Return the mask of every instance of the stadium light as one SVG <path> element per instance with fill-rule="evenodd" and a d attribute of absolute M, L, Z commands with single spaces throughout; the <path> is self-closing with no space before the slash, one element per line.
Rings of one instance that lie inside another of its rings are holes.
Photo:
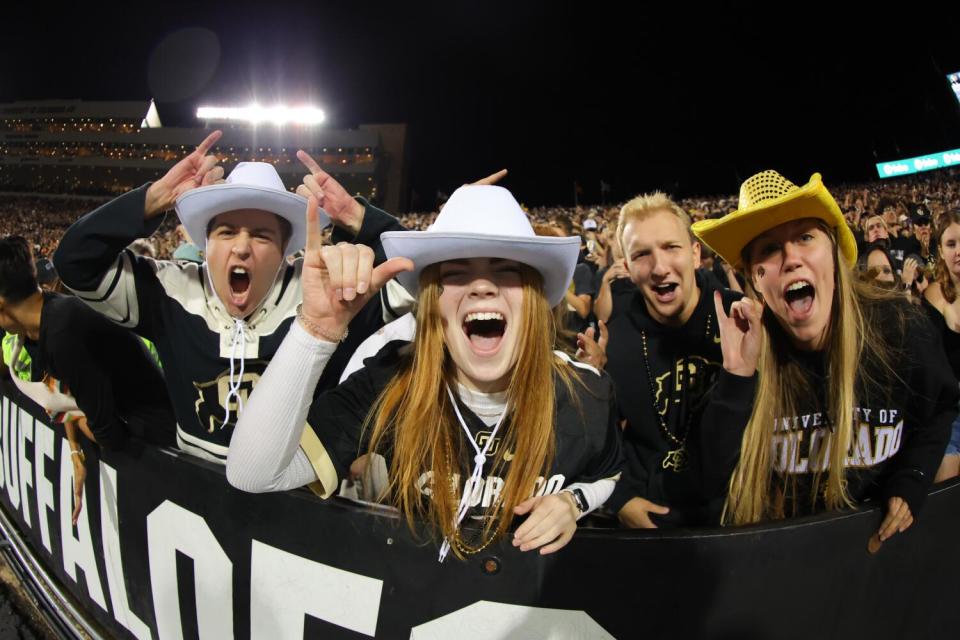
<path fill-rule="evenodd" d="M 253 124 L 268 123 L 276 125 L 294 124 L 309 125 L 316 125 L 322 123 L 325 119 L 325 113 L 320 109 L 312 106 L 300 107 L 292 107 L 281 105 L 269 107 L 259 105 L 255 103 L 244 107 L 199 107 L 196 114 L 199 119 L 212 120 L 236 120 L 249 122 Z"/>

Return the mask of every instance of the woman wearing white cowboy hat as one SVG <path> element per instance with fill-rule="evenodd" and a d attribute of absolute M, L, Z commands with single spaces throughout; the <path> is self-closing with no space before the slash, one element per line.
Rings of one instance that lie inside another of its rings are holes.
<path fill-rule="evenodd" d="M 516 515 L 530 515 L 514 534 L 513 544 L 523 551 L 553 552 L 570 541 L 579 516 L 603 503 L 620 472 L 620 447 L 608 379 L 587 366 L 575 365 L 552 351 L 555 329 L 550 308 L 562 300 L 579 252 L 579 239 L 537 237 L 513 196 L 502 187 L 466 186 L 456 190 L 428 232 L 384 232 L 382 242 L 390 260 L 373 270 L 369 249 L 350 245 L 319 247 L 317 223 L 309 222 L 302 312 L 248 404 L 234 437 L 227 466 L 228 480 L 239 488 L 255 492 L 282 490 L 318 481 L 327 495 L 334 491 L 357 455 L 374 450 L 388 459 L 389 488 L 384 498 L 403 512 L 409 523 L 424 519 L 443 540 L 441 560 L 451 547 L 459 558 L 477 552 L 505 534 Z M 311 403 L 313 386 L 356 309 L 394 274 L 418 298 L 416 337 L 412 343 L 391 343 L 344 383 Z M 487 517 L 481 534 L 468 540 L 459 525 L 467 514 Z M 323 445 L 314 451 L 297 448 L 305 420 Z M 311 198 L 307 216 L 315 216 L 316 204 Z"/>
<path fill-rule="evenodd" d="M 857 257 L 856 243 L 838 207 L 816 173 L 804 187 L 797 187 L 775 171 L 766 171 L 749 178 L 741 187 L 739 209 L 720 219 L 696 222 L 692 231 L 730 264 L 742 269 L 752 293 L 762 301 L 763 344 L 758 354 L 759 384 L 735 471 L 728 487 L 725 521 L 741 524 L 851 506 L 866 499 L 879 501 L 886 514 L 870 545 L 872 551 L 893 534 L 911 527 L 941 460 L 956 410 L 957 386 L 931 326 L 901 295 L 860 282 L 852 273 Z M 726 331 L 743 328 L 727 324 Z"/>

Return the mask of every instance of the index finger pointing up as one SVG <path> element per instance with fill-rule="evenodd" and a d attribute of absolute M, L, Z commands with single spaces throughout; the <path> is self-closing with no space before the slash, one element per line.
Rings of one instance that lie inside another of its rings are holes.
<path fill-rule="evenodd" d="M 329 176 L 312 157 L 305 151 L 301 149 L 297 151 L 297 156 L 301 163 L 316 177 L 318 175 L 320 179 L 324 179 Z"/>
<path fill-rule="evenodd" d="M 322 232 L 319 219 L 319 203 L 316 197 L 311 195 L 307 200 L 306 219 L 306 240 L 305 247 L 306 251 L 319 251 L 323 245 Z"/>
<path fill-rule="evenodd" d="M 211 133 L 198 145 L 197 152 L 201 155 L 206 155 L 212 146 L 219 140 L 222 135 L 222 130 L 216 130 Z"/>

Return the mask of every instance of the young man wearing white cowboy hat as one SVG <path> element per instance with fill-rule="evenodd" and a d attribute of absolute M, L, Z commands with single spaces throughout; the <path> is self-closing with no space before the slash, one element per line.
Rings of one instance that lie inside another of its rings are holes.
<path fill-rule="evenodd" d="M 178 420 L 178 445 L 187 452 L 223 463 L 237 414 L 292 322 L 301 298 L 300 280 L 301 260 L 288 264 L 284 257 L 304 248 L 306 196 L 288 192 L 273 166 L 266 163 L 240 163 L 225 181 L 217 157 L 207 154 L 221 135 L 217 130 L 159 180 L 118 197 L 75 223 L 65 234 L 54 258 L 64 283 L 93 308 L 154 342 L 165 367 L 166 380 Z M 124 249 L 133 239 L 154 233 L 167 210 L 175 207 L 182 224 L 207 257 L 203 264 L 138 259 Z M 357 202 L 303 152 L 301 158 L 312 172 L 305 180 L 338 222 L 359 231 L 367 204 Z"/>
<path fill-rule="evenodd" d="M 551 308 L 562 301 L 576 262 L 580 239 L 536 236 L 512 194 L 499 186 L 463 186 L 455 192 L 428 232 L 385 232 L 381 237 L 388 261 L 374 269 L 369 248 L 345 244 L 327 248 L 309 240 L 305 262 L 303 315 L 289 332 L 239 422 L 227 465 L 228 480 L 236 487 L 253 492 L 283 490 L 319 481 L 328 493 L 335 489 L 359 451 L 376 451 L 391 459 L 387 466 L 394 479 L 388 499 L 411 521 L 426 520 L 446 538 L 439 558 L 452 548 L 459 557 L 478 552 L 506 532 L 515 516 L 529 516 L 513 535 L 513 545 L 524 551 L 554 552 L 571 540 L 579 516 L 603 503 L 612 490 L 620 468 L 619 432 L 614 421 L 611 381 L 595 370 L 554 352 Z M 391 342 L 338 388 L 315 398 L 311 391 L 357 307 L 394 275 L 417 297 L 417 333 L 413 342 Z M 480 541 L 465 540 L 459 525 L 467 515 L 492 518 Z M 309 459 L 298 445 L 304 431 L 313 433 L 326 446 L 324 458 Z M 335 292 L 349 289 L 365 292 L 346 299 Z"/>

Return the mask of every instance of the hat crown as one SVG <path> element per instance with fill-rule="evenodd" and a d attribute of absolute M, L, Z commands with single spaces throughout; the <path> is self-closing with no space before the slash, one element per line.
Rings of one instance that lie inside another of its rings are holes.
<path fill-rule="evenodd" d="M 774 170 L 767 170 L 752 176 L 742 183 L 739 195 L 738 209 L 742 210 L 770 201 L 777 200 L 790 193 L 800 189 L 795 184 Z"/>
<path fill-rule="evenodd" d="M 273 164 L 264 162 L 240 162 L 224 181 L 228 184 L 232 184 L 252 186 L 282 191 L 286 190 L 282 180 Z"/>
<path fill-rule="evenodd" d="M 535 233 L 526 215 L 512 194 L 506 188 L 490 185 L 465 185 L 454 191 L 434 223 L 426 232 L 431 233 L 467 233 L 505 236 L 534 237 Z"/>

